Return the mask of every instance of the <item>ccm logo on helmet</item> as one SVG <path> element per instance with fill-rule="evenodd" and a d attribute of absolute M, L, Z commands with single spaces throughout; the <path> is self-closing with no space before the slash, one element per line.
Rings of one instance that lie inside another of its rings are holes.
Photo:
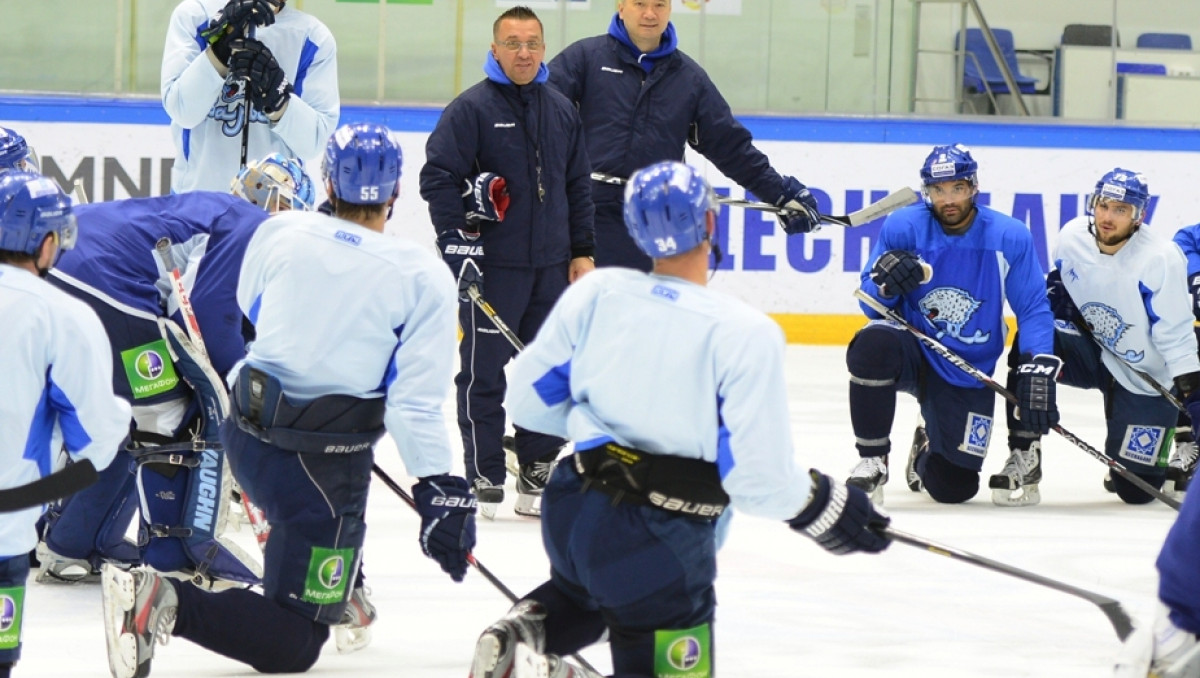
<path fill-rule="evenodd" d="M 457 507 L 466 508 L 474 508 L 477 502 L 475 496 L 463 497 L 445 497 L 439 496 L 433 498 L 431 504 L 434 506 L 444 506 L 448 508 L 453 508 Z"/>

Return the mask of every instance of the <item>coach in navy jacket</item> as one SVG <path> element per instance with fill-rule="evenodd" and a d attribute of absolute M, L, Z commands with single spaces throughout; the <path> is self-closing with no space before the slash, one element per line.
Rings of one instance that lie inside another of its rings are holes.
<path fill-rule="evenodd" d="M 427 202 L 442 252 L 456 276 L 462 272 L 462 252 L 468 252 L 482 274 L 482 292 L 495 311 L 523 342 L 530 342 L 566 284 L 593 269 L 594 238 L 590 167 L 577 108 L 557 91 L 545 85 L 549 73 L 541 60 L 545 50 L 541 21 L 527 8 L 515 7 L 503 13 L 494 25 L 494 40 L 485 65 L 486 79 L 463 92 L 447 106 L 426 144 L 427 161 L 420 174 L 420 193 Z M 482 313 L 470 303 L 460 305 L 460 321 L 465 335 L 461 344 L 461 372 L 457 375 L 459 423 L 464 443 L 467 476 L 476 489 L 483 515 L 502 497 L 505 469 L 502 441 L 506 423 L 502 406 L 505 388 L 503 368 L 515 351 Z M 477 240 L 468 226 L 463 189 L 482 173 L 493 173 L 505 179 L 510 201 L 502 221 L 480 221 Z M 541 474 L 566 441 L 518 429 L 515 438 L 524 483 L 518 483 L 518 492 L 540 494 Z"/>
<path fill-rule="evenodd" d="M 667 0 L 621 0 L 606 35 L 582 39 L 567 47 L 550 62 L 550 83 L 578 106 L 586 132 L 588 151 L 593 170 L 626 179 L 636 170 L 659 161 L 684 159 L 685 142 L 705 156 L 722 172 L 762 200 L 781 205 L 802 199 L 803 184 L 774 170 L 766 156 L 754 147 L 751 133 L 735 119 L 727 102 L 699 64 L 677 48 L 676 28 L 669 22 L 671 3 Z M 622 214 L 623 187 L 596 182 L 592 188 L 596 209 L 596 265 L 618 265 L 650 270 L 650 259 L 640 252 L 627 233 Z M 789 233 L 811 231 L 812 224 L 786 224 Z"/>

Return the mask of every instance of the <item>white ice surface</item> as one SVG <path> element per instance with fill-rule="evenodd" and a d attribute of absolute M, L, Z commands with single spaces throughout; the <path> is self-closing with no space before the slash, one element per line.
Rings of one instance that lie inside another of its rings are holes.
<path fill-rule="evenodd" d="M 719 559 L 716 635 L 718 676 L 763 678 L 889 676 L 921 678 L 1048 676 L 1064 678 L 1106 676 L 1120 644 L 1105 615 L 1091 602 L 901 544 L 878 556 L 832 556 L 779 523 L 739 515 Z M 1154 559 L 1176 512 L 1164 505 L 1126 506 L 1100 486 L 1107 467 L 1059 436 L 1046 437 L 1041 506 L 1004 509 L 991 504 L 985 475 L 999 471 L 1007 456 L 1002 415 L 998 419 L 980 495 L 964 505 L 944 506 L 908 490 L 901 480 L 916 412 L 915 399 L 901 394 L 893 436 L 892 481 L 887 487 L 886 506 L 897 528 L 1118 599 L 1138 619 L 1151 613 L 1156 583 Z M 508 609 L 506 598 L 474 570 L 457 586 L 419 552 L 416 514 L 376 480 L 369 499 L 366 573 L 379 613 L 371 646 L 353 655 L 338 655 L 329 641 L 312 676 L 465 678 L 477 633 Z M 14 676 L 108 676 L 98 587 L 37 585 L 29 580 L 23 651 Z M 843 479 L 856 460 L 848 412 L 844 347 L 791 346 L 787 351 L 790 407 L 798 460 Z M 476 557 L 518 595 L 541 583 L 549 573 L 537 522 L 513 515 L 510 500 L 494 522 L 480 521 Z M 254 670 L 175 637 L 155 654 L 152 676 L 253 676 Z M 1062 425 L 1095 447 L 1103 447 L 1104 420 L 1099 393 L 1061 388 Z M 377 451 L 377 462 L 406 487 L 410 484 L 389 438 Z M 603 671 L 610 668 L 606 645 L 584 650 L 583 656 Z M 249 548 L 253 545 L 247 527 L 235 537 Z"/>

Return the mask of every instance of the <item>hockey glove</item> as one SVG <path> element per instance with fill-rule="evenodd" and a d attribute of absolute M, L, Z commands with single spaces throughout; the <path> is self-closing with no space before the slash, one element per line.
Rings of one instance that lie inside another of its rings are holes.
<path fill-rule="evenodd" d="M 280 4 L 270 0 L 230 0 L 200 33 L 201 38 L 208 43 L 221 63 L 228 64 L 231 51 L 230 43 L 236 38 L 245 37 L 252 26 L 265 26 L 273 24 L 276 17 L 274 8 Z"/>
<path fill-rule="evenodd" d="M 437 238 L 438 249 L 443 259 L 457 279 L 458 283 L 460 301 L 470 302 L 468 290 L 473 284 L 479 293 L 483 293 L 483 275 L 478 264 L 483 260 L 484 250 L 482 243 L 478 243 L 479 234 L 458 229 L 450 229 L 439 234 Z"/>
<path fill-rule="evenodd" d="M 234 79 L 244 79 L 247 84 L 246 96 L 253 107 L 267 114 L 272 114 L 282 109 L 289 99 L 293 91 L 292 85 L 287 81 L 286 76 L 271 52 L 262 42 L 254 39 L 239 39 L 232 43 L 233 53 L 229 62 L 231 72 L 230 77 Z"/>
<path fill-rule="evenodd" d="M 1072 323 L 1082 323 L 1082 317 L 1062 282 L 1060 270 L 1054 269 L 1048 274 L 1046 280 L 1047 295 L 1053 315 L 1056 319 Z"/>
<path fill-rule="evenodd" d="M 1055 355 L 1039 354 L 1031 357 L 1027 354 L 1022 357 L 1022 362 L 1018 367 L 1017 397 L 1018 419 L 1022 422 L 1025 429 L 1046 435 L 1060 421 L 1056 403 L 1056 380 L 1062 366 L 1062 360 Z"/>
<path fill-rule="evenodd" d="M 1188 416 L 1192 421 L 1193 431 L 1200 427 L 1200 372 L 1193 372 L 1175 377 L 1174 382 L 1175 389 L 1182 400 Z"/>
<path fill-rule="evenodd" d="M 881 295 L 886 298 L 894 297 L 906 294 L 914 290 L 924 281 L 925 271 L 919 258 L 913 253 L 903 250 L 889 250 L 881 255 L 876 261 L 871 269 L 870 278 L 878 287 Z"/>
<path fill-rule="evenodd" d="M 506 180 L 497 174 L 489 172 L 484 172 L 473 178 L 466 179 L 463 195 L 467 222 L 473 224 L 482 221 L 502 222 L 510 202 L 510 197 L 507 190 Z"/>
<path fill-rule="evenodd" d="M 476 542 L 476 527 L 475 522 L 476 500 L 465 480 L 460 477 L 444 474 L 420 479 L 412 490 L 417 510 L 421 517 L 421 525 L 419 539 L 423 553 L 438 562 L 442 569 L 456 582 L 462 581 L 466 573 L 468 563 L 467 559 Z"/>
<path fill-rule="evenodd" d="M 890 517 L 874 506 L 865 492 L 858 488 L 844 485 L 812 468 L 810 472 L 813 484 L 812 496 L 807 506 L 795 517 L 787 521 L 790 527 L 811 537 L 822 547 L 834 554 L 846 554 L 859 551 L 875 553 L 886 549 L 892 541 L 880 531 L 890 523 Z"/>
<path fill-rule="evenodd" d="M 793 177 L 787 176 L 784 180 L 784 190 L 774 205 L 785 209 L 777 215 L 784 232 L 790 235 L 801 233 L 809 233 L 817 231 L 821 225 L 820 215 L 817 203 L 810 191 L 806 186 Z"/>

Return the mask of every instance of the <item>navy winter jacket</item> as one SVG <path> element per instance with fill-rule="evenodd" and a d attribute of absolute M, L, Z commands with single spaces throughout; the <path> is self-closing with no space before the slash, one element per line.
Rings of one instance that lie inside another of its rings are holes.
<path fill-rule="evenodd" d="M 649 73 L 641 66 L 631 47 L 611 34 L 582 39 L 562 50 L 550 63 L 550 83 L 577 105 L 586 130 L 588 151 L 593 170 L 626 178 L 638 169 L 663 160 L 683 160 L 686 142 L 710 160 L 719 170 L 764 201 L 775 202 L 783 191 L 783 179 L 771 166 L 767 157 L 753 146 L 751 133 L 733 117 L 730 107 L 701 66 L 676 48 L 656 58 Z M 623 195 L 620 187 L 594 182 L 595 202 L 621 202 Z M 669 27 L 667 38 L 674 37 Z"/>
<path fill-rule="evenodd" d="M 489 55 L 488 78 L 465 91 L 446 106 L 426 145 L 426 163 L 420 173 L 420 195 L 428 202 L 432 222 L 437 232 L 465 227 L 465 211 L 462 194 L 465 180 L 482 172 L 493 172 L 505 178 L 511 199 L 504 222 L 482 222 L 480 232 L 488 264 L 513 267 L 543 267 L 567 262 L 571 257 L 592 255 L 594 249 L 593 208 L 589 164 L 578 111 L 562 94 L 543 84 L 544 77 L 519 88 L 505 78 Z M 539 173 L 544 195 L 539 201 L 538 190 Z"/>

